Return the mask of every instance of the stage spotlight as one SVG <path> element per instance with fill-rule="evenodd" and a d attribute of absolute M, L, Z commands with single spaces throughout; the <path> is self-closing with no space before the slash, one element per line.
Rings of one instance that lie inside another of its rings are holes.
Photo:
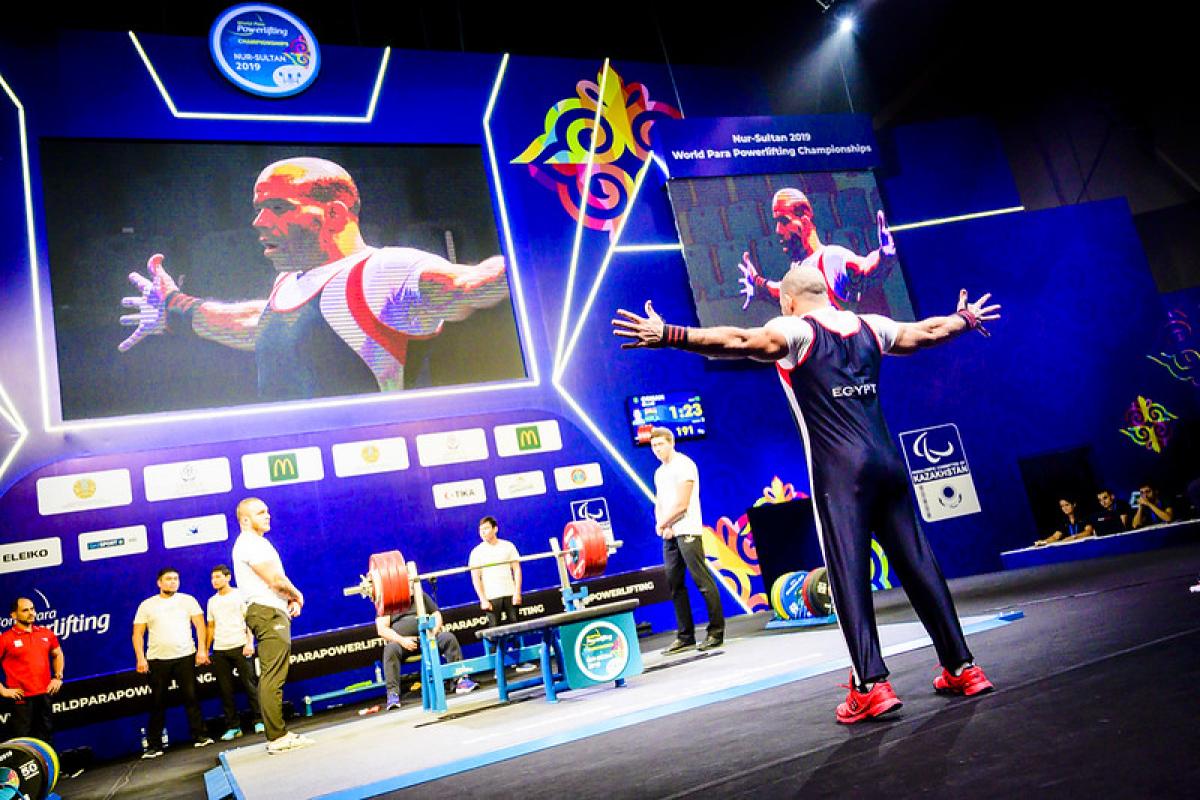
<path fill-rule="evenodd" d="M 855 23 L 853 17 L 847 16 L 842 18 L 841 19 L 838 28 L 838 33 L 845 35 L 852 33 L 855 27 Z"/>

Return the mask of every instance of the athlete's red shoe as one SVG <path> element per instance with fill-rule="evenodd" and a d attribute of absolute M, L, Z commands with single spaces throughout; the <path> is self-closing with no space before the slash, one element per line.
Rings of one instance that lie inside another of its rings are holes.
<path fill-rule="evenodd" d="M 942 673 L 934 679 L 934 685 L 935 691 L 941 694 L 949 694 L 971 696 L 991 691 L 995 688 L 979 666 L 972 665 L 965 668 L 959 676 L 955 676 L 943 667 Z"/>
<path fill-rule="evenodd" d="M 837 722 L 844 724 L 852 724 L 867 718 L 878 717 L 902 706 L 902 703 L 886 680 L 876 682 L 870 691 L 864 693 L 857 691 L 852 676 L 849 685 L 843 685 L 850 690 L 844 703 L 839 704 L 836 710 Z"/>

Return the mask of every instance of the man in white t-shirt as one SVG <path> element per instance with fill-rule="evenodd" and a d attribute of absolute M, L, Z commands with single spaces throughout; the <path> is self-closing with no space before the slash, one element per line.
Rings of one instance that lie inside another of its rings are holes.
<path fill-rule="evenodd" d="M 226 564 L 220 564 L 211 571 L 211 584 L 216 593 L 208 599 L 206 607 L 207 630 L 213 669 L 221 696 L 226 729 L 220 738 L 224 742 L 243 736 L 235 699 L 235 674 L 245 691 L 256 722 L 254 731 L 263 733 L 264 727 L 260 720 L 257 680 L 251 660 L 254 655 L 253 641 L 244 618 L 245 604 L 241 593 L 230 584 L 232 572 Z"/>
<path fill-rule="evenodd" d="M 654 476 L 656 493 L 655 502 L 656 532 L 663 540 L 664 564 L 677 619 L 677 637 L 663 652 L 667 656 L 696 646 L 691 607 L 685 583 L 685 573 L 690 574 L 706 603 L 708 615 L 706 638 L 696 649 L 703 651 L 722 646 L 725 624 L 719 591 L 705 558 L 702 537 L 703 529 L 699 497 L 699 479 L 697 467 L 689 457 L 676 451 L 673 431 L 662 427 L 653 427 L 650 434 L 651 449 L 661 463 Z"/>
<path fill-rule="evenodd" d="M 516 607 L 522 603 L 521 590 L 522 575 L 520 564 L 514 560 L 521 556 L 513 543 L 498 537 L 498 521 L 493 516 L 485 516 L 479 522 L 479 534 L 482 541 L 470 553 L 468 565 L 471 569 L 472 582 L 480 602 L 480 607 L 489 615 L 489 627 L 517 621 Z"/>
<path fill-rule="evenodd" d="M 178 571 L 171 567 L 163 567 L 156 576 L 159 593 L 140 603 L 135 615 L 132 642 L 136 658 L 136 671 L 150 676 L 152 705 L 147 727 L 147 746 L 141 758 L 152 758 L 163 755 L 161 742 L 168 700 L 167 694 L 173 678 L 177 685 L 186 710 L 194 748 L 214 743 L 205 733 L 203 717 L 196 696 L 196 681 L 195 668 L 209 663 L 205 623 L 199 604 L 193 596 L 179 591 L 180 579 Z"/>
<path fill-rule="evenodd" d="M 250 497 L 240 501 L 236 511 L 240 532 L 233 549 L 234 577 L 246 603 L 245 622 L 257 642 L 260 668 L 258 691 L 259 706 L 266 733 L 268 754 L 275 754 L 314 744 L 313 739 L 287 731 L 282 709 L 283 687 L 287 676 L 291 646 L 290 620 L 300 614 L 305 597 L 286 576 L 279 554 L 265 536 L 270 529 L 270 515 L 266 504 L 257 498 Z"/>

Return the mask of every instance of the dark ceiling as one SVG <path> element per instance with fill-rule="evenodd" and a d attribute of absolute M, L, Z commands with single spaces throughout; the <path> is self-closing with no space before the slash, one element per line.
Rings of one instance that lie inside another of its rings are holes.
<path fill-rule="evenodd" d="M 847 103 L 836 62 L 813 63 L 841 14 L 855 13 L 859 25 L 844 61 L 856 110 L 870 112 L 886 124 L 964 113 L 1019 113 L 1066 92 L 1087 92 L 1124 113 L 1176 101 L 1182 108 L 1197 105 L 1195 47 L 1182 2 L 1161 8 L 1096 3 L 1092 0 L 1049 0 L 1001 3 L 988 0 L 798 0 L 787 3 L 723 3 L 714 5 L 656 0 L 644 3 L 486 3 L 455 0 L 434 4 L 351 0 L 285 0 L 279 3 L 306 20 L 321 43 L 589 58 L 738 66 L 760 75 L 770 89 L 776 113 L 844 112 Z M 141 1 L 56 6 L 51 19 L 55 27 L 203 36 L 229 0 L 187 2 Z M 38 7 L 7 10 L 0 41 L 53 35 Z"/>

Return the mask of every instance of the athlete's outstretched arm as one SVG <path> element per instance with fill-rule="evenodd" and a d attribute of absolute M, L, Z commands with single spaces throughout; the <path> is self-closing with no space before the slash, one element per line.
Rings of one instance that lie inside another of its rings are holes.
<path fill-rule="evenodd" d="M 455 264 L 443 260 L 439 266 L 422 268 L 420 280 L 420 291 L 425 302 L 445 320 L 456 321 L 464 319 L 476 310 L 491 307 L 508 297 L 509 289 L 506 277 L 506 265 L 503 255 L 487 258 L 476 265 Z"/>
<path fill-rule="evenodd" d="M 1000 318 L 1000 304 L 985 305 L 992 295 L 986 293 L 974 303 L 969 303 L 967 289 L 961 289 L 956 312 L 952 315 L 931 317 L 912 323 L 899 323 L 898 332 L 890 353 L 902 355 L 948 342 L 968 330 L 975 329 L 985 336 L 989 335 L 983 324 Z"/>
<path fill-rule="evenodd" d="M 776 330 L 761 327 L 748 329 L 727 326 L 703 328 L 690 328 L 666 324 L 653 308 L 648 300 L 645 304 L 645 318 L 622 308 L 617 310 L 618 318 L 612 320 L 614 335 L 630 340 L 622 344 L 623 348 L 647 348 L 670 347 L 718 358 L 747 358 L 763 361 L 776 361 L 788 355 L 789 349 L 786 337 Z"/>
<path fill-rule="evenodd" d="M 864 256 L 852 255 L 846 257 L 846 270 L 854 280 L 861 280 L 871 277 L 878 269 L 885 258 L 890 258 L 896 256 L 896 250 L 893 238 L 887 224 L 884 212 L 881 210 L 877 212 L 877 230 L 880 246 Z"/>
<path fill-rule="evenodd" d="M 120 324 L 135 327 L 134 332 L 117 346 L 124 353 L 148 335 L 160 335 L 169 331 L 189 330 L 201 337 L 239 350 L 253 350 L 257 324 L 265 305 L 265 300 L 225 303 L 193 297 L 180 292 L 177 283 L 163 267 L 163 254 L 154 254 L 148 259 L 146 277 L 135 271 L 128 276 L 141 295 L 122 298 L 122 307 L 136 309 L 134 313 L 120 316 Z"/>

